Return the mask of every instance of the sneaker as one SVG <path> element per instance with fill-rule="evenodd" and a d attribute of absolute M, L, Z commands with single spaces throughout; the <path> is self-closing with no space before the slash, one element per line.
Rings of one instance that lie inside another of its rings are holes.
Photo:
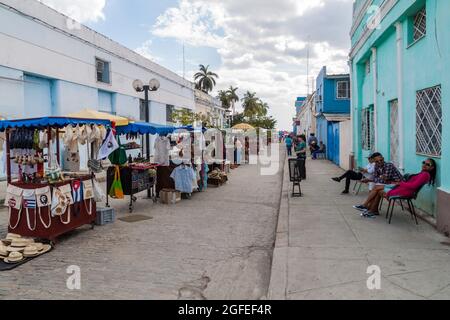
<path fill-rule="evenodd" d="M 349 194 L 349 191 L 348 190 L 344 190 L 341 194 Z"/>
<path fill-rule="evenodd" d="M 355 209 L 361 211 L 366 211 L 369 209 L 362 205 L 356 205 L 352 207 Z"/>
<path fill-rule="evenodd" d="M 367 210 L 365 211 L 361 214 L 362 217 L 371 218 L 376 218 L 377 214 L 378 216 L 379 214 L 374 213 Z"/>
<path fill-rule="evenodd" d="M 340 178 L 336 177 L 331 179 L 334 181 L 340 183 L 341 182 Z"/>

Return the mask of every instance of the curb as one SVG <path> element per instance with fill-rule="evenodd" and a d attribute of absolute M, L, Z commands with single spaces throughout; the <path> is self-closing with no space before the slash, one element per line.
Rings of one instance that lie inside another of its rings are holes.
<path fill-rule="evenodd" d="M 273 254 L 270 279 L 267 300 L 286 300 L 287 280 L 287 275 L 288 271 L 287 268 L 289 244 L 289 210 L 289 172 L 287 166 L 287 156 L 284 165 L 284 169 L 282 185 L 281 198 L 278 219 L 275 242 L 275 246 Z"/>

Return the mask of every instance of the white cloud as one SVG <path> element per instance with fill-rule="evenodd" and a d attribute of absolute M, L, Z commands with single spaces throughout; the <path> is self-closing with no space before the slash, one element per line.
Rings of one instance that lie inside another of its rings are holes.
<path fill-rule="evenodd" d="M 160 62 L 163 60 L 162 59 L 153 55 L 151 48 L 153 42 L 151 41 L 153 40 L 147 40 L 139 47 L 134 50 L 137 53 L 141 55 L 146 58 L 155 62 Z"/>
<path fill-rule="evenodd" d="M 66 15 L 75 20 L 81 23 L 90 22 L 94 22 L 105 19 L 103 11 L 106 4 L 106 0 L 37 0 Z"/>
<path fill-rule="evenodd" d="M 350 47 L 349 30 L 351 25 L 352 7 L 352 0 L 193 0 L 179 0 L 178 6 L 166 10 L 158 19 L 152 30 L 154 36 L 179 40 L 196 47 L 209 47 L 216 48 L 222 62 L 221 66 L 216 71 L 220 76 L 217 89 L 223 89 L 231 85 L 241 88 L 241 95 L 247 90 L 255 92 L 271 106 L 271 112 L 277 119 L 281 128 L 290 128 L 295 109 L 294 102 L 296 97 L 307 92 L 306 58 L 309 44 L 310 60 L 310 89 L 313 79 L 325 64 L 330 72 L 335 73 L 347 72 L 347 55 Z M 207 60 L 202 64 L 210 64 Z"/>

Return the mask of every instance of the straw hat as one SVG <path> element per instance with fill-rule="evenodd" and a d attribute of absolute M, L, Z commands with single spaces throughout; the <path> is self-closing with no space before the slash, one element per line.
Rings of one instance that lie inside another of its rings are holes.
<path fill-rule="evenodd" d="M 23 252 L 24 257 L 34 257 L 39 255 L 40 254 L 36 246 L 32 245 L 30 245 L 26 247 Z"/>
<path fill-rule="evenodd" d="M 26 247 L 31 244 L 33 240 L 29 239 L 21 238 L 16 238 L 18 239 L 13 239 L 10 246 L 8 248 L 7 246 L 7 251 L 12 252 L 22 252 L 25 248 Z"/>
<path fill-rule="evenodd" d="M 32 245 L 36 247 L 39 252 L 43 250 L 44 249 L 44 245 L 41 243 L 37 242 L 33 244 Z"/>
<path fill-rule="evenodd" d="M 22 261 L 23 259 L 24 261 L 24 256 L 19 252 L 11 252 L 8 257 L 4 259 L 4 262 L 7 263 L 17 263 Z"/>
<path fill-rule="evenodd" d="M 39 250 L 39 255 L 45 254 L 45 253 L 49 252 L 52 248 L 52 246 L 48 244 L 44 244 L 43 247 L 43 248 L 40 252 Z"/>
<path fill-rule="evenodd" d="M 13 239 L 17 239 L 22 237 L 21 236 L 17 234 L 12 233 L 8 233 L 5 239 L 2 240 L 2 242 L 6 245 L 10 245 Z"/>
<path fill-rule="evenodd" d="M 9 252 L 7 251 L 7 247 L 1 244 L 0 245 L 0 258 L 4 258 L 8 256 Z"/>

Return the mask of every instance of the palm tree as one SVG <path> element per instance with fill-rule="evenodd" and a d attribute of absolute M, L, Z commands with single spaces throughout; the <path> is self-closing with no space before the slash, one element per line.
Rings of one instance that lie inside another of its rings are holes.
<path fill-rule="evenodd" d="M 231 104 L 232 110 L 232 116 L 234 116 L 235 112 L 235 103 L 240 101 L 239 97 L 236 92 L 240 88 L 235 88 L 232 86 L 231 85 L 227 92 L 230 104 Z"/>
<path fill-rule="evenodd" d="M 222 105 L 223 108 L 228 109 L 230 108 L 230 101 L 229 96 L 227 92 L 223 90 L 220 90 L 218 93 L 218 94 L 217 98 L 221 101 Z"/>
<path fill-rule="evenodd" d="M 261 99 L 259 102 L 260 111 L 259 109 L 259 115 L 263 116 L 267 116 L 269 108 L 269 106 L 265 101 L 264 103 Z"/>
<path fill-rule="evenodd" d="M 209 65 L 205 67 L 204 65 L 200 65 L 200 71 L 198 72 L 194 75 L 194 79 L 196 82 L 196 88 L 201 90 L 207 93 L 211 92 L 216 84 L 216 79 L 220 77 L 215 73 L 209 71 Z"/>
<path fill-rule="evenodd" d="M 249 118 L 252 119 L 256 116 L 257 116 L 260 110 L 259 100 L 256 96 L 256 93 L 253 93 L 249 91 L 247 91 L 242 100 L 243 101 L 244 115 Z"/>

